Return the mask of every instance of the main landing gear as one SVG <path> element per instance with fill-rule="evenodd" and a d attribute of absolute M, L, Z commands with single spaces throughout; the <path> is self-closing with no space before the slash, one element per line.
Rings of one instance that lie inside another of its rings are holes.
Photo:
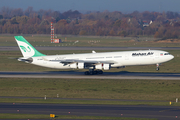
<path fill-rule="evenodd" d="M 159 71 L 159 64 L 156 64 L 157 68 L 156 66 L 156 71 Z"/>
<path fill-rule="evenodd" d="M 97 70 L 89 69 L 89 71 L 87 71 L 83 74 L 88 75 L 92 75 L 99 74 L 103 74 L 103 71 L 101 70 Z"/>

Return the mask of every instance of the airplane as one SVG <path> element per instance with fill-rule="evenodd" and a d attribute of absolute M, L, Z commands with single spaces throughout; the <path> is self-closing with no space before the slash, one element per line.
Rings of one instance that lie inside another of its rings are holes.
<path fill-rule="evenodd" d="M 119 68 L 127 66 L 144 65 L 151 65 L 156 64 L 156 69 L 158 72 L 159 68 L 159 64 L 172 60 L 175 57 L 168 52 L 160 50 L 143 50 L 129 51 L 109 52 L 103 52 L 97 53 L 94 51 L 91 52 L 93 53 L 74 54 L 58 55 L 47 55 L 43 54 L 38 51 L 22 36 L 14 36 L 16 41 L 23 56 L 23 57 L 18 58 L 18 61 L 24 61 L 24 62 L 36 65 L 50 68 L 61 69 L 89 69 L 89 71 L 86 71 L 85 74 L 86 75 L 103 74 L 103 70 L 109 70 L 112 68 Z"/>

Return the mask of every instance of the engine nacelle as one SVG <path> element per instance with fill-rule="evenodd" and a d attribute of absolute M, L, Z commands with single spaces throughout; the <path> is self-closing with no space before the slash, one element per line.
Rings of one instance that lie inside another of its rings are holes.
<path fill-rule="evenodd" d="M 77 63 L 72 63 L 68 65 L 70 66 L 68 67 L 75 69 L 77 69 Z"/>
<path fill-rule="evenodd" d="M 101 69 L 108 70 L 112 67 L 111 66 L 110 64 L 102 64 L 104 63 L 95 65 L 95 68 L 101 70 Z"/>
<path fill-rule="evenodd" d="M 103 64 L 99 64 L 95 65 L 95 68 L 101 70 L 103 68 Z"/>
<path fill-rule="evenodd" d="M 84 69 L 84 63 L 83 62 L 79 62 L 77 67 L 79 68 L 77 69 Z"/>
<path fill-rule="evenodd" d="M 74 69 L 78 69 L 76 68 L 80 69 L 84 69 L 84 63 L 82 62 L 78 62 L 80 63 L 73 63 L 69 64 L 69 67 Z"/>
<path fill-rule="evenodd" d="M 111 65 L 109 64 L 103 64 L 103 69 L 105 70 L 109 70 L 111 67 Z"/>

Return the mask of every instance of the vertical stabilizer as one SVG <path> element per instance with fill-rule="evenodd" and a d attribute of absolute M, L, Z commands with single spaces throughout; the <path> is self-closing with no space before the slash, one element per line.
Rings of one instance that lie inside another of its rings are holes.
<path fill-rule="evenodd" d="M 23 56 L 24 57 L 34 57 L 43 56 L 47 56 L 43 54 L 36 50 L 23 36 L 14 36 L 17 43 L 19 47 L 19 49 L 20 49 Z"/>

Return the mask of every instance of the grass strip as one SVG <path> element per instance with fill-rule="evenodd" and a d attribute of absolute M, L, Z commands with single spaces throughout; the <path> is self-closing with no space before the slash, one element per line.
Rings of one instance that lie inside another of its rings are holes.
<path fill-rule="evenodd" d="M 152 36 L 148 36 L 146 37 L 142 36 L 138 36 L 138 41 L 133 37 L 128 37 L 102 36 L 77 36 L 75 37 L 66 35 L 66 36 L 58 36 L 58 38 L 62 40 L 64 42 L 57 44 L 53 44 L 51 43 L 49 35 L 34 35 L 32 38 L 32 35 L 23 35 L 29 43 L 30 42 L 34 47 L 39 46 L 52 46 L 57 47 L 64 46 L 62 47 L 69 46 L 83 46 L 92 47 L 90 46 L 97 47 L 153 47 L 179 47 L 180 45 L 180 44 L 175 43 L 171 42 L 162 42 L 154 41 L 154 37 Z M 14 35 L 0 35 L 0 46 L 17 46 L 17 43 L 15 42 Z M 65 37 L 66 37 L 66 41 L 65 38 Z M 75 42 L 78 41 L 77 43 Z"/>
<path fill-rule="evenodd" d="M 93 79 L 66 79 L 38 78 L 35 79 L 31 78 L 0 78 L 0 96 L 6 96 L 33 97 L 40 97 L 43 99 L 46 94 L 47 99 L 50 98 L 56 98 L 58 93 L 59 98 L 76 98 L 103 99 L 115 99 L 136 100 L 148 100 L 171 101 L 175 101 L 180 95 L 179 91 L 180 81 L 176 80 L 125 80 Z"/>
<path fill-rule="evenodd" d="M 161 106 L 169 106 L 170 104 L 170 102 L 169 101 L 161 102 L 162 101 L 156 102 L 151 102 L 147 101 L 149 102 L 143 101 L 114 101 L 98 100 L 65 100 L 49 99 L 44 100 L 42 99 L 16 99 L 0 98 L 0 103 L 29 103 L 46 104 L 88 104 L 105 105 L 144 105 Z M 180 103 L 172 102 L 171 101 L 171 106 L 180 106 Z"/>

